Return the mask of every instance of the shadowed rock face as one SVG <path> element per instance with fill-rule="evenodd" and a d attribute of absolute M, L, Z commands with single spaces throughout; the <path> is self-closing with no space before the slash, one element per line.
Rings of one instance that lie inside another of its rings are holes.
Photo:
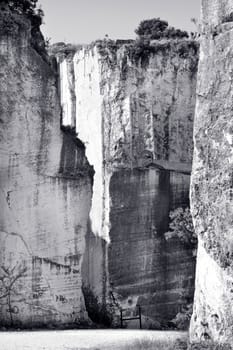
<path fill-rule="evenodd" d="M 202 340 L 233 344 L 233 248 L 233 207 L 232 203 L 233 195 L 232 169 L 233 161 L 233 130 L 232 107 L 233 87 L 232 83 L 233 61 L 233 24 L 232 19 L 233 5 L 232 1 L 208 1 L 202 0 L 202 32 L 197 94 L 197 105 L 194 131 L 195 145 L 192 178 L 191 198 L 192 212 L 196 231 L 199 237 L 199 244 L 197 262 L 195 297 L 195 304 L 191 327 L 191 342 Z"/>
<path fill-rule="evenodd" d="M 76 137 L 60 131 L 60 105 L 57 93 L 56 75 L 49 65 L 31 46 L 30 23 L 23 15 L 8 13 L 12 20 L 24 24 L 15 27 L 13 32 L 5 34 L 1 30 L 0 39 L 0 57 L 1 61 L 0 74 L 0 185 L 0 310 L 0 324 L 7 326 L 33 326 L 73 324 L 81 320 L 88 319 L 82 292 L 81 267 L 83 254 L 85 250 L 85 238 L 91 202 L 92 188 L 92 171 L 86 160 L 83 148 L 78 147 Z M 0 16 L 5 16 L 3 11 Z"/>
<path fill-rule="evenodd" d="M 153 168 L 147 169 L 120 171 L 113 174 L 110 184 L 110 196 L 112 200 L 110 216 L 111 227 L 110 234 L 110 242 L 108 256 L 108 265 L 110 284 L 115 296 L 117 296 L 122 306 L 130 308 L 139 304 L 142 309 L 142 314 L 150 319 L 165 325 L 170 320 L 181 310 L 181 306 L 193 300 L 195 261 L 192 254 L 192 250 L 184 247 L 178 240 L 166 241 L 164 235 L 168 230 L 170 211 L 178 207 L 186 208 L 189 204 L 189 175 Z M 150 326 L 144 321 L 143 327 Z"/>

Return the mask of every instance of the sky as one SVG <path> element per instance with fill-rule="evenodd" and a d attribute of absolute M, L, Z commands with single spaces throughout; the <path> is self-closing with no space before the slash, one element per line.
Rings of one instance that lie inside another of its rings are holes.
<path fill-rule="evenodd" d="M 51 43 L 62 41 L 68 43 L 81 44 L 90 43 L 91 41 L 104 38 L 106 34 L 112 39 L 134 39 L 135 35 L 134 31 L 137 27 L 141 20 L 158 17 L 168 21 L 170 25 L 190 31 L 195 31 L 195 27 L 190 18 L 199 18 L 200 4 L 200 0 L 38 0 L 45 13 L 44 23 L 41 28 L 45 38 L 51 38 Z"/>

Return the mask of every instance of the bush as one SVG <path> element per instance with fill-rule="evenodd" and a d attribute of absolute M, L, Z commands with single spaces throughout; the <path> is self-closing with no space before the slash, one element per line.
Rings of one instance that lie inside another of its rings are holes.
<path fill-rule="evenodd" d="M 171 212 L 169 216 L 170 218 L 169 231 L 165 233 L 165 237 L 167 241 L 168 240 L 174 238 L 178 238 L 180 241 L 193 249 L 193 255 L 196 255 L 197 241 L 197 236 L 194 229 L 192 219 L 191 213 L 189 208 L 178 208 Z"/>
<path fill-rule="evenodd" d="M 162 20 L 159 18 L 155 18 L 153 19 L 145 20 L 141 21 L 138 27 L 135 32 L 138 36 L 135 42 L 130 48 L 129 53 L 131 58 L 132 58 L 136 61 L 141 61 L 142 66 L 146 66 L 148 63 L 151 54 L 155 54 L 160 51 L 164 52 L 169 49 L 174 45 L 174 50 L 182 43 L 176 40 L 183 39 L 182 47 L 180 45 L 178 52 L 181 58 L 187 58 L 189 54 L 190 45 L 196 46 L 191 41 L 183 40 L 189 37 L 188 33 L 179 29 L 169 26 L 167 21 Z M 151 41 L 156 40 L 156 43 Z M 162 41 L 161 39 L 166 39 Z M 195 53 L 197 51 L 195 48 Z"/>
<path fill-rule="evenodd" d="M 189 327 L 192 314 L 193 308 L 193 304 L 191 303 L 183 307 L 181 311 L 180 311 L 172 321 L 172 322 L 178 330 L 187 330 Z"/>
<path fill-rule="evenodd" d="M 48 61 L 46 47 L 45 43 L 44 38 L 40 30 L 41 25 L 43 20 L 44 14 L 42 9 L 36 7 L 38 0 L 0 0 L 1 9 L 0 24 L 0 30 L 2 34 L 8 34 L 17 36 L 19 31 L 26 26 L 27 22 L 30 21 L 31 27 L 31 45 L 47 63 Z M 28 21 L 24 20 L 28 18 Z"/>
<path fill-rule="evenodd" d="M 4 5 L 12 11 L 12 13 L 27 15 L 25 16 L 31 21 L 32 31 L 38 31 L 43 21 L 44 13 L 42 9 L 41 8 L 37 8 L 36 9 L 38 0 L 0 0 L 0 5 Z"/>
<path fill-rule="evenodd" d="M 162 20 L 159 18 L 155 18 L 153 19 L 145 20 L 141 21 L 138 27 L 135 31 L 139 38 L 143 39 L 156 40 L 164 38 L 171 39 L 184 38 L 188 38 L 189 36 L 187 32 L 169 26 L 167 21 Z"/>
<path fill-rule="evenodd" d="M 112 325 L 113 319 L 113 310 L 111 306 L 100 302 L 98 297 L 94 294 L 90 287 L 91 286 L 83 286 L 82 288 L 85 301 L 86 308 L 88 313 L 88 315 L 92 321 L 96 324 L 98 324 L 104 326 L 109 327 Z"/>
<path fill-rule="evenodd" d="M 138 27 L 135 31 L 136 34 L 140 37 L 146 37 L 152 39 L 156 39 L 160 37 L 161 33 L 163 33 L 168 26 L 168 22 L 161 20 L 159 19 L 161 18 L 153 18 L 155 19 L 145 20 L 141 21 Z"/>
<path fill-rule="evenodd" d="M 151 54 L 155 54 L 157 48 L 151 45 L 150 44 L 149 40 L 143 39 L 141 38 L 137 40 L 134 45 L 130 47 L 129 52 L 129 56 L 136 61 L 141 60 L 142 66 L 147 65 Z"/>
<path fill-rule="evenodd" d="M 73 55 L 84 46 L 76 44 L 68 43 L 67 44 L 63 42 L 57 42 L 59 43 L 51 44 L 53 45 L 48 44 L 49 53 L 52 55 L 63 54 L 66 56 L 70 55 L 69 54 Z"/>
<path fill-rule="evenodd" d="M 42 23 L 42 19 L 44 15 L 43 11 L 39 8 L 40 9 L 36 9 L 37 4 L 38 0 L 0 0 L 0 4 L 7 5 L 10 9 L 19 13 L 21 13 L 25 14 L 37 25 L 41 25 Z"/>

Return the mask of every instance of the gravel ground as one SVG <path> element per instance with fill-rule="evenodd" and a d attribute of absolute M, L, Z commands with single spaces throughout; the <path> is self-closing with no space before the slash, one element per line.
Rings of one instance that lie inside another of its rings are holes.
<path fill-rule="evenodd" d="M 116 349 L 135 349 L 133 350 L 142 349 L 165 349 L 166 347 L 160 347 L 152 345 L 158 342 L 160 344 L 164 342 L 166 343 L 173 343 L 177 339 L 185 339 L 188 335 L 183 332 L 139 331 L 125 330 L 70 330 L 68 331 L 44 331 L 26 332 L 22 331 L 18 332 L 0 332 L 0 350 L 79 350 L 87 349 L 100 350 L 107 349 L 111 350 Z"/>

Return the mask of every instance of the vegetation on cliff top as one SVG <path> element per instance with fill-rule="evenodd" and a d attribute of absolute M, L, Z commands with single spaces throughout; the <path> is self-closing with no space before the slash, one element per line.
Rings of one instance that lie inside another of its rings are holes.
<path fill-rule="evenodd" d="M 165 56 L 174 56 L 178 55 L 182 59 L 191 58 L 190 63 L 190 71 L 195 73 L 197 71 L 198 59 L 199 45 L 198 41 L 192 39 L 160 40 L 156 40 L 152 41 L 148 39 L 140 39 L 129 41 L 118 41 L 107 39 L 109 40 L 97 40 L 87 47 L 87 49 L 91 49 L 97 47 L 99 53 L 102 57 L 113 69 L 116 67 L 118 54 L 117 54 L 119 49 L 123 48 L 124 52 L 124 56 L 123 60 L 126 64 L 122 66 L 127 68 L 127 58 L 136 65 L 140 65 L 144 67 L 148 66 L 151 57 L 157 54 L 161 54 Z M 121 58 L 123 52 L 121 50 Z"/>
<path fill-rule="evenodd" d="M 67 43 L 67 44 L 63 42 L 58 42 L 49 46 L 49 54 L 52 55 L 63 55 L 67 56 L 69 55 L 73 56 L 76 52 L 84 47 L 83 45 L 77 44 Z"/>
<path fill-rule="evenodd" d="M 188 40 L 189 36 L 188 32 L 177 29 L 169 25 L 167 21 L 162 20 L 159 18 L 152 18 L 154 19 L 145 20 L 141 21 L 135 32 L 137 34 L 137 38 L 134 45 L 133 45 L 130 53 L 133 58 L 138 61 L 140 59 L 141 62 L 147 64 L 150 54 L 155 54 L 160 51 L 170 50 L 173 47 L 178 53 L 181 58 L 187 58 L 190 54 L 190 48 L 194 49 L 193 50 L 193 55 L 196 56 L 198 51 L 199 45 L 195 40 Z M 192 37 L 190 39 L 194 38 Z"/>
<path fill-rule="evenodd" d="M 46 44 L 43 36 L 40 30 L 40 27 L 43 21 L 44 14 L 42 8 L 37 8 L 37 4 L 38 0 L 0 0 L 0 33 L 3 35 L 10 35 L 14 37 L 18 38 L 20 31 L 27 29 L 30 22 L 31 28 L 31 43 L 33 48 L 39 53 L 41 57 L 47 61 L 47 57 Z"/>
<path fill-rule="evenodd" d="M 38 0 L 0 0 L 0 6 L 2 5 L 6 5 L 10 8 L 9 9 L 19 14 L 23 14 L 27 16 L 30 20 L 32 24 L 32 26 L 40 27 L 42 23 L 43 18 L 44 14 L 42 9 L 41 8 L 37 8 L 37 4 Z M 3 6 L 0 10 L 4 10 Z"/>
<path fill-rule="evenodd" d="M 154 19 L 145 20 L 141 21 L 138 27 L 135 31 L 135 32 L 141 40 L 142 39 L 156 40 L 164 38 L 169 39 L 189 38 L 188 32 L 177 29 L 168 25 L 168 22 L 160 19 L 161 18 L 152 18 Z"/>
<path fill-rule="evenodd" d="M 141 21 L 138 27 L 135 31 L 137 35 L 136 40 L 112 40 L 106 35 L 104 39 L 95 41 L 88 45 L 83 45 L 67 44 L 63 42 L 56 43 L 49 47 L 49 51 L 50 55 L 63 55 L 72 57 L 75 52 L 83 48 L 90 49 L 97 47 L 99 53 L 102 57 L 112 68 L 116 67 L 117 59 L 117 53 L 119 49 L 124 48 L 125 52 L 124 56 L 124 60 L 127 61 L 127 57 L 137 65 L 140 64 L 144 67 L 148 65 L 151 56 L 161 53 L 169 55 L 172 52 L 179 55 L 182 59 L 193 57 L 192 66 L 190 66 L 191 71 L 196 72 L 197 68 L 198 59 L 199 43 L 195 40 L 194 35 L 189 35 L 188 32 L 169 26 L 168 22 L 160 19 L 161 18 L 155 18 L 153 19 Z"/>
<path fill-rule="evenodd" d="M 197 68 L 198 59 L 199 43 L 195 39 L 193 34 L 189 36 L 188 32 L 169 26 L 168 22 L 160 19 L 161 18 L 155 18 L 153 19 L 141 21 L 138 27 L 135 31 L 137 35 L 136 40 L 119 40 L 115 41 L 108 38 L 108 37 L 103 40 L 98 40 L 91 44 L 90 47 L 97 46 L 99 52 L 103 58 L 108 60 L 113 67 L 115 66 L 117 57 L 117 50 L 124 45 L 126 55 L 136 64 L 140 64 L 144 67 L 148 65 L 150 57 L 159 53 L 165 53 L 173 52 L 178 54 L 181 58 L 185 59 L 189 57 L 193 57 L 193 67 L 190 69 L 195 72 Z"/>

